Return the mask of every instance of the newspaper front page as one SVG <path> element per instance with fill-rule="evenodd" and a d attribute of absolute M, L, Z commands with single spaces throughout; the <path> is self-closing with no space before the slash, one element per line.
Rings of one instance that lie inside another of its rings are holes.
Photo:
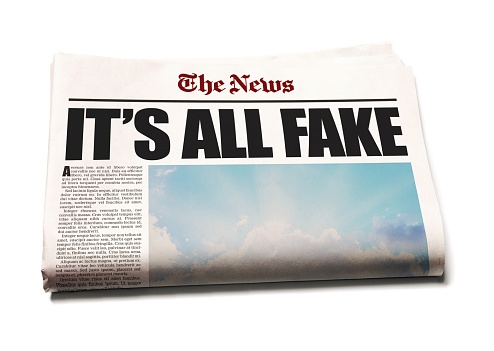
<path fill-rule="evenodd" d="M 50 292 L 160 286 L 441 275 L 445 264 L 442 223 L 423 140 L 413 74 L 394 53 L 389 43 L 309 53 L 238 59 L 131 60 L 56 53 L 52 67 L 52 93 L 42 272 L 44 289 Z"/>

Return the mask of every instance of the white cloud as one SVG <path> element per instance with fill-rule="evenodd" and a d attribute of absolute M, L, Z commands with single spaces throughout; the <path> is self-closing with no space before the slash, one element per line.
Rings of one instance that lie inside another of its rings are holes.
<path fill-rule="evenodd" d="M 207 242 L 203 245 L 205 245 L 206 252 L 209 258 L 216 255 L 222 252 L 225 252 L 228 248 L 226 244 L 227 243 L 221 242 L 223 243 L 215 243 Z"/>
<path fill-rule="evenodd" d="M 305 280 L 398 276 L 419 273 L 416 266 L 411 273 L 411 265 L 416 261 L 412 254 L 403 252 L 396 255 L 389 250 L 384 243 L 365 250 L 361 249 L 358 241 L 343 239 L 334 228 L 325 229 L 319 237 L 305 234 L 298 230 L 291 230 L 289 223 L 277 222 L 269 222 L 249 232 L 242 246 L 235 250 L 230 250 L 207 262 L 194 264 L 187 278 L 194 283 L 215 282 L 231 282 Z"/>
<path fill-rule="evenodd" d="M 373 217 L 373 226 L 372 233 L 368 233 L 368 239 L 373 242 L 382 241 L 390 250 L 396 254 L 403 251 L 413 253 L 417 256 L 423 255 L 427 245 L 424 224 L 417 222 L 415 218 L 408 218 L 405 214 L 392 219 L 384 220 L 378 217 Z"/>
<path fill-rule="evenodd" d="M 239 228 L 247 224 L 248 218 L 248 216 L 242 216 L 241 218 L 236 224 L 235 228 L 233 229 L 235 233 L 239 230 Z"/>
<path fill-rule="evenodd" d="M 301 230 L 291 228 L 290 224 L 285 222 L 268 222 L 253 228 L 246 236 L 241 246 L 231 250 L 222 242 L 204 244 L 208 257 L 195 258 L 185 267 L 183 258 L 173 245 L 177 263 L 166 272 L 167 284 L 192 284 L 307 280 L 404 276 L 409 275 L 422 275 L 421 269 L 413 254 L 408 252 L 392 252 L 383 241 L 376 242 L 376 246 L 364 249 L 356 239 L 341 237 L 335 228 L 325 229 L 319 236 L 304 234 Z M 239 223 L 247 220 L 242 217 Z M 212 255 L 217 257 L 208 260 Z"/>
<path fill-rule="evenodd" d="M 337 229 L 331 228 L 323 231 L 323 237 L 325 236 L 329 236 L 332 240 L 336 241 L 341 240 L 341 238 L 338 234 L 336 230 Z"/>
<path fill-rule="evenodd" d="M 176 167 L 173 167 L 175 168 L 165 170 L 159 167 L 155 175 L 157 177 L 164 178 L 170 174 L 176 171 Z M 158 194 L 163 195 L 165 186 L 165 183 L 163 179 L 160 184 L 152 188 L 152 191 Z"/>
<path fill-rule="evenodd" d="M 170 239 L 170 235 L 167 231 L 166 227 L 161 228 L 156 225 L 158 219 L 154 216 L 150 215 L 149 219 L 150 221 L 149 225 L 150 225 L 149 236 L 151 251 L 150 249 L 150 254 L 153 260 L 158 258 L 161 266 L 166 267 L 172 266 L 176 260 L 181 254 L 177 249 Z"/>
<path fill-rule="evenodd" d="M 176 171 L 176 167 L 172 168 L 174 169 L 169 169 L 163 170 L 165 169 L 160 168 L 157 170 L 156 175 L 158 177 L 165 177 L 170 174 Z"/>

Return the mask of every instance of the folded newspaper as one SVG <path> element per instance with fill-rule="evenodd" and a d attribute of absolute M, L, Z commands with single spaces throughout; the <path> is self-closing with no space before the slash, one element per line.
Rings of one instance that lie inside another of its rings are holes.
<path fill-rule="evenodd" d="M 443 274 L 444 254 L 442 222 L 424 146 L 413 74 L 394 53 L 389 43 L 310 53 L 239 59 L 131 60 L 56 53 L 52 67 L 50 139 L 45 209 L 42 275 L 44 290 L 53 292 L 82 290 L 185 285 L 417 276 L 437 276 Z"/>

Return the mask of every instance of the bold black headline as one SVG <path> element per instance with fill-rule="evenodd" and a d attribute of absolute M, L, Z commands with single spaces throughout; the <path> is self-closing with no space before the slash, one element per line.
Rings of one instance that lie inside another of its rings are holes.
<path fill-rule="evenodd" d="M 356 111 L 352 108 L 331 109 L 327 108 L 298 108 L 280 109 L 280 116 L 282 124 L 286 157 L 302 157 L 301 146 L 301 137 L 308 137 L 308 157 L 323 157 L 327 148 L 332 157 L 361 156 L 363 150 L 367 156 L 407 156 L 407 148 L 403 145 L 396 145 L 395 136 L 402 134 L 401 127 L 392 123 L 399 116 L 398 107 L 364 107 Z M 153 108 L 140 109 L 135 114 L 133 109 L 95 108 L 69 108 L 68 116 L 65 160 L 82 160 L 83 146 L 84 126 L 88 119 L 94 121 L 94 135 L 93 160 L 109 160 L 111 155 L 110 144 L 112 124 L 121 119 L 123 124 L 127 124 L 133 120 L 134 128 L 142 135 L 141 139 L 133 141 L 136 155 L 144 160 L 158 160 L 166 158 L 170 154 L 171 142 L 166 130 L 169 119 L 167 112 L 161 109 Z M 244 113 L 247 141 L 247 146 L 238 146 L 237 141 L 234 110 L 230 109 L 219 109 L 219 132 L 215 129 L 210 109 L 188 109 L 182 146 L 182 159 L 198 159 L 202 149 L 205 158 L 273 158 L 273 147 L 264 144 L 260 113 L 258 109 L 245 109 Z M 371 122 L 377 124 L 379 139 L 375 138 L 370 131 Z M 340 119 L 342 134 L 338 131 L 335 120 L 335 116 Z M 307 119 L 307 123 L 301 123 L 303 119 Z"/>

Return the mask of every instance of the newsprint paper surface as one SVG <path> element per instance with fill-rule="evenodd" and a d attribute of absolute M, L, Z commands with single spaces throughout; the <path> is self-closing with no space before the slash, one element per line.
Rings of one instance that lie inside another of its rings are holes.
<path fill-rule="evenodd" d="M 45 291 L 60 291 L 182 285 L 417 276 L 435 276 L 443 274 L 444 254 L 442 222 L 426 155 L 412 71 L 394 53 L 389 43 L 334 50 L 243 59 L 128 60 L 56 53 L 52 67 L 52 93 L 42 272 Z"/>

